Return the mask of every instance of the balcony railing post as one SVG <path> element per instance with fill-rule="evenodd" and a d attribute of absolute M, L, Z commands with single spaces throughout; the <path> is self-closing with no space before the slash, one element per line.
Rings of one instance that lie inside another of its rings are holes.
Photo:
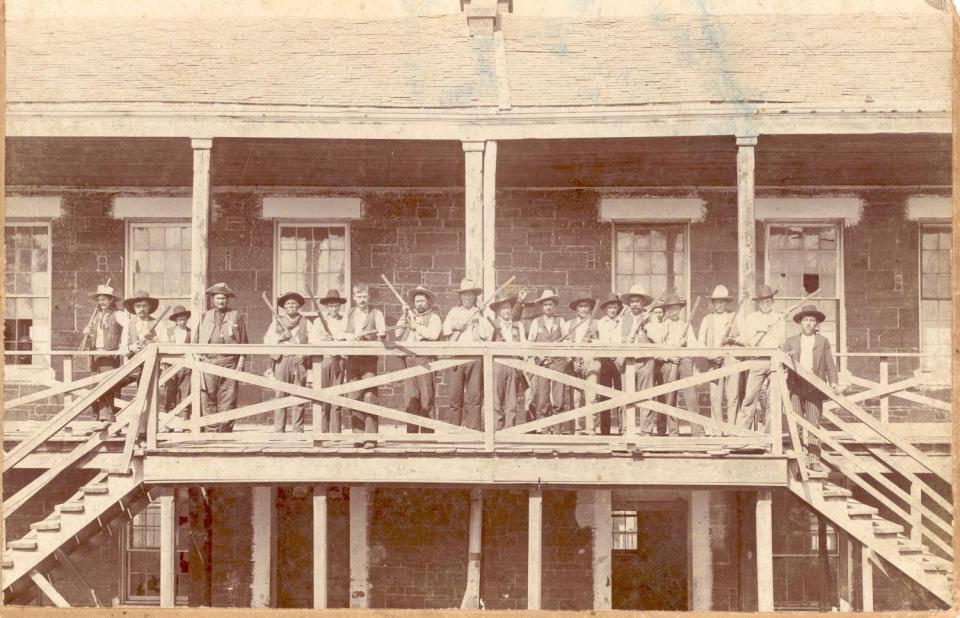
<path fill-rule="evenodd" d="M 622 436 L 636 435 L 636 419 L 637 407 L 634 403 L 624 407 Z M 632 358 L 627 358 L 625 362 L 624 389 L 625 393 L 632 393 L 636 392 L 636 361 Z"/>
<path fill-rule="evenodd" d="M 769 382 L 769 389 L 770 399 L 768 407 L 771 415 L 770 427 L 772 450 L 772 454 L 777 456 L 782 455 L 783 451 L 782 424 L 784 409 L 784 402 L 787 401 L 790 395 L 780 386 L 784 383 L 779 380 L 771 379 Z M 772 376 L 777 376 L 781 361 L 775 354 L 771 359 L 771 372 Z M 804 461 L 799 463 L 804 466 Z"/>
<path fill-rule="evenodd" d="M 188 426 L 191 433 L 200 433 L 201 429 L 199 422 L 201 417 L 202 393 L 203 382 L 202 381 L 202 373 L 197 370 L 192 370 L 190 375 L 191 385 L 190 395 L 191 399 L 190 409 L 190 413 Z"/>
<path fill-rule="evenodd" d="M 73 382 L 73 357 L 68 355 L 63 357 L 63 384 L 69 384 Z M 64 396 L 64 405 L 68 406 L 72 404 L 74 399 L 72 395 L 68 394 Z M 53 364 L 51 360 L 51 367 Z"/>
<path fill-rule="evenodd" d="M 490 452 L 494 451 L 495 443 L 494 392 L 494 384 L 493 373 L 494 361 L 493 352 L 487 348 L 483 356 L 483 382 L 484 386 L 483 409 L 483 423 L 485 450 Z"/>
<path fill-rule="evenodd" d="M 162 366 L 159 355 L 152 368 L 152 375 L 147 377 L 148 390 L 145 401 L 147 418 L 146 435 L 146 445 L 148 449 L 156 449 L 159 426 L 159 378 Z"/>
<path fill-rule="evenodd" d="M 880 371 L 879 382 L 882 388 L 883 387 L 889 384 L 889 361 L 888 357 L 884 356 L 880 358 Z M 880 421 L 883 423 L 889 423 L 889 396 L 885 396 L 880 399 Z"/>

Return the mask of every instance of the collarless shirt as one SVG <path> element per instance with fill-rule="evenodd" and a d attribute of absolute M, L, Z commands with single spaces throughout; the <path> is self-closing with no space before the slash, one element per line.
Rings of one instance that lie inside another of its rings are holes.
<path fill-rule="evenodd" d="M 464 322 L 473 316 L 478 318 L 482 318 L 481 312 L 476 311 L 475 307 L 468 309 L 461 306 L 451 308 L 442 324 L 442 331 L 445 336 L 449 337 L 454 334 L 453 325 L 459 322 Z M 478 330 L 478 322 L 473 322 L 467 325 L 457 338 L 457 342 L 466 343 L 471 343 L 483 340 Z"/>
<path fill-rule="evenodd" d="M 816 341 L 816 334 L 808 335 L 800 334 L 800 357 L 799 361 L 801 366 L 813 371 L 813 352 Z"/>

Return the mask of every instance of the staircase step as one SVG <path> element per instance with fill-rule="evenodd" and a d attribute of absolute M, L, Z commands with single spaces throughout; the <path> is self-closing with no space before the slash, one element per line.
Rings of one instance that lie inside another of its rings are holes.
<path fill-rule="evenodd" d="M 30 529 L 38 531 L 59 531 L 61 528 L 61 524 L 59 519 L 48 519 L 30 524 Z"/>
<path fill-rule="evenodd" d="M 94 483 L 96 484 L 91 484 L 81 487 L 81 491 L 84 495 L 91 494 L 101 495 L 109 493 L 109 487 L 107 483 Z"/>
<path fill-rule="evenodd" d="M 8 548 L 14 550 L 29 551 L 36 550 L 38 546 L 36 538 L 24 538 L 8 542 Z"/>
<path fill-rule="evenodd" d="M 901 544 L 898 548 L 899 553 L 902 555 L 922 555 L 925 551 L 925 547 L 922 545 L 910 543 L 904 543 L 906 544 Z"/>
<path fill-rule="evenodd" d="M 85 508 L 83 503 L 75 501 L 73 502 L 66 502 L 58 506 L 59 512 L 64 513 L 83 513 Z"/>
<path fill-rule="evenodd" d="M 874 519 L 873 523 L 874 533 L 877 536 L 887 537 L 896 536 L 903 532 L 903 527 L 897 524 L 881 519 Z"/>
<path fill-rule="evenodd" d="M 825 499 L 846 499 L 852 497 L 852 492 L 844 488 L 834 485 L 826 485 L 823 490 L 823 495 Z"/>
<path fill-rule="evenodd" d="M 14 564 L 12 559 L 5 556 L 2 560 L 2 568 L 6 569 L 13 568 Z"/>
<path fill-rule="evenodd" d="M 878 513 L 878 509 L 861 503 L 848 501 L 847 506 L 848 507 L 847 511 L 849 516 L 854 519 L 871 519 Z"/>

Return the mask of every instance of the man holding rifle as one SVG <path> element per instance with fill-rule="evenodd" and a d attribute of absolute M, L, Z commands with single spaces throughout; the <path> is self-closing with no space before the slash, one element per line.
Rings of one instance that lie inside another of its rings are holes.
<path fill-rule="evenodd" d="M 340 307 L 347 302 L 336 289 L 330 289 L 326 296 L 316 301 L 319 305 L 318 316 L 311 328 L 309 338 L 310 344 L 344 339 L 344 319 L 339 315 Z M 343 377 L 343 369 L 342 356 L 335 354 L 326 354 L 321 357 L 314 357 L 314 371 L 313 386 L 316 390 L 340 384 Z M 341 429 L 341 409 L 328 403 L 323 403 L 313 408 L 320 411 L 320 425 L 322 433 L 339 433 Z"/>
<path fill-rule="evenodd" d="M 116 302 L 121 299 L 109 285 L 98 285 L 97 290 L 88 296 L 98 304 L 90 321 L 83 331 L 83 337 L 80 348 L 81 352 L 89 347 L 95 351 L 109 352 L 118 350 L 121 342 L 123 330 L 127 323 L 127 313 L 117 309 Z M 116 391 L 112 389 L 94 402 L 91 407 L 98 421 L 113 422 L 117 411 L 114 402 Z M 102 373 L 112 371 L 120 366 L 120 357 L 112 354 L 92 355 L 90 369 L 92 373 Z"/>
<path fill-rule="evenodd" d="M 431 309 L 434 299 L 433 294 L 420 285 L 408 293 L 412 307 L 400 297 L 403 307 L 403 313 L 396 325 L 399 330 L 396 337 L 400 342 L 439 341 L 442 329 L 442 323 L 439 315 Z M 418 416 L 436 419 L 434 378 L 431 372 L 404 380 L 404 393 L 405 411 Z M 402 357 L 405 367 L 423 366 L 435 359 L 431 356 L 411 355 Z M 432 433 L 432 430 L 408 423 L 407 433 Z M 390 288 L 396 292 L 391 284 Z"/>
<path fill-rule="evenodd" d="M 724 342 L 730 337 L 736 317 L 745 302 L 740 302 L 735 312 L 728 311 L 728 303 L 733 299 L 724 285 L 716 285 L 710 297 L 712 311 L 705 316 L 700 325 L 698 341 L 702 347 L 715 348 L 732 345 Z M 710 382 L 709 387 L 712 420 L 719 422 L 735 423 L 739 403 L 741 379 L 739 374 L 718 378 Z M 725 355 L 706 359 L 709 371 L 737 361 L 733 357 Z M 726 419 L 723 415 L 723 398 L 726 398 Z M 712 435 L 711 430 L 707 430 L 707 435 Z"/>
<path fill-rule="evenodd" d="M 150 296 L 147 291 L 136 291 L 132 297 L 124 300 L 123 307 L 133 315 L 128 316 L 126 325 L 122 329 L 119 346 L 119 351 L 129 359 L 149 345 L 157 341 L 156 328 L 168 311 L 169 306 L 158 319 L 151 317 L 159 305 L 159 300 Z M 112 398 L 125 386 L 139 382 L 142 372 L 142 365 L 125 377 L 118 383 L 111 395 Z"/>
<path fill-rule="evenodd" d="M 567 338 L 578 344 L 588 344 L 599 339 L 598 325 L 596 319 L 596 313 L 599 308 L 599 303 L 597 299 L 587 297 L 576 299 L 568 305 L 576 312 L 576 318 L 571 322 L 567 335 L 560 340 Z M 574 357 L 573 362 L 567 365 L 569 375 L 584 379 L 592 384 L 596 384 L 599 371 L 599 365 L 593 357 L 587 356 Z M 593 403 L 597 395 L 588 389 L 582 391 L 569 387 L 568 391 L 570 400 L 566 408 L 573 409 L 583 403 Z M 583 418 L 583 432 L 591 435 L 596 433 L 594 415 L 589 415 Z"/>
<path fill-rule="evenodd" d="M 354 305 L 345 317 L 344 338 L 349 341 L 383 341 L 387 335 L 383 311 L 369 307 L 369 286 L 365 284 L 354 284 L 353 289 Z M 344 364 L 345 380 L 350 381 L 360 380 L 374 377 L 377 373 L 379 357 L 375 356 L 352 356 L 346 358 Z M 379 419 L 376 415 L 359 412 L 355 412 L 350 416 L 352 428 L 356 421 L 361 424 L 363 432 L 369 434 L 378 434 Z M 361 389 L 348 395 L 352 398 L 373 404 L 377 404 L 377 387 Z M 367 439 L 362 442 L 363 448 L 376 448 L 376 440 Z"/>
<path fill-rule="evenodd" d="M 534 343 L 554 343 L 560 341 L 568 331 L 568 323 L 555 313 L 559 298 L 551 289 L 545 289 L 537 301 L 542 311 L 541 315 L 532 320 L 529 330 L 528 341 Z M 535 376 L 533 387 L 533 403 L 536 420 L 542 419 L 564 410 L 565 385 L 561 382 L 552 381 L 541 376 Z M 564 357 L 544 357 L 536 359 L 539 365 L 565 374 L 569 359 Z M 559 433 L 572 430 L 572 423 L 564 423 L 563 426 L 552 426 L 547 429 L 547 433 Z"/>
<path fill-rule="evenodd" d="M 645 327 L 648 321 L 648 315 L 644 308 L 652 303 L 653 299 L 640 284 L 634 284 L 627 293 L 621 295 L 620 299 L 629 309 L 623 313 L 621 328 L 621 342 L 628 344 L 648 344 L 652 343 L 647 335 Z M 648 357 L 637 357 L 635 361 L 635 389 L 639 392 L 653 387 L 655 382 L 656 359 Z M 636 421 L 637 432 L 641 435 L 652 435 L 656 427 L 656 416 L 648 409 L 638 405 L 638 417 Z M 633 414 L 633 408 L 629 406 L 625 409 L 625 414 Z M 623 434 L 626 425 L 625 421 L 620 429 Z M 621 364 L 625 361 L 619 360 Z"/>
<path fill-rule="evenodd" d="M 693 347 L 697 345 L 696 337 L 689 322 L 680 318 L 680 314 L 686 303 L 674 290 L 669 290 L 660 298 L 665 314 L 663 325 L 663 345 L 670 348 L 680 348 Z M 660 383 L 665 384 L 694 375 L 692 357 L 670 357 L 659 360 Z M 686 411 L 699 416 L 699 406 L 696 387 L 692 386 L 682 390 Z M 679 436 L 679 421 L 675 416 L 666 415 L 666 428 L 668 436 Z M 668 406 L 675 406 L 677 401 L 677 391 L 673 390 L 665 394 L 663 400 Z M 692 429 L 696 431 L 696 426 Z"/>
<path fill-rule="evenodd" d="M 471 429 L 480 430 L 482 425 L 482 414 L 483 370 L 481 361 L 477 360 L 470 363 L 453 367 L 449 370 L 451 397 L 449 408 L 449 418 L 443 419 L 453 424 L 466 426 Z M 443 334 L 452 341 L 467 344 L 479 342 L 483 339 L 480 327 L 480 320 L 485 317 L 477 306 L 477 300 L 483 289 L 474 284 L 473 280 L 465 278 L 456 292 L 459 296 L 460 305 L 451 309 L 443 322 Z"/>
<path fill-rule="evenodd" d="M 197 342 L 201 344 L 247 344 L 248 340 L 245 322 L 241 313 L 237 310 L 228 308 L 229 299 L 235 297 L 235 292 L 224 283 L 217 283 L 206 290 L 206 294 L 212 296 L 213 308 L 207 310 L 203 315 L 196 333 Z M 231 410 L 236 407 L 238 392 L 237 380 L 204 373 L 202 379 L 203 390 L 202 415 L 209 415 Z M 204 354 L 202 361 L 243 372 L 244 357 L 237 354 Z M 228 422 L 210 426 L 212 432 L 232 432 L 233 421 Z"/>
<path fill-rule="evenodd" d="M 305 302 L 303 296 L 295 292 L 288 292 L 277 298 L 277 306 L 282 307 L 279 315 L 264 294 L 263 298 L 273 315 L 273 321 L 264 335 L 263 342 L 267 345 L 292 345 L 308 343 L 310 323 L 299 311 Z M 284 355 L 272 355 L 274 378 L 282 382 L 302 386 L 306 385 L 306 369 L 303 356 L 298 354 L 286 354 Z M 291 432 L 303 433 L 305 405 L 301 405 L 275 410 L 273 431 L 277 433 L 285 433 L 288 408 L 291 421 Z M 284 396 L 283 391 L 277 391 L 276 397 Z"/>

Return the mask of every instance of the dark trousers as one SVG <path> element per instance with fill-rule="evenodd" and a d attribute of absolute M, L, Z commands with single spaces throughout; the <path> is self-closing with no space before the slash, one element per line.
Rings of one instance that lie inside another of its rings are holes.
<path fill-rule="evenodd" d="M 168 412 L 174 409 L 185 397 L 189 396 L 190 390 L 190 369 L 181 369 L 168 379 L 164 387 L 165 396 L 164 403 L 164 410 Z"/>
<path fill-rule="evenodd" d="M 436 420 L 434 376 L 431 372 L 403 380 L 403 389 L 404 411 L 410 414 Z M 434 357 L 414 356 L 403 357 L 403 363 L 406 368 L 421 366 L 433 361 Z M 422 427 L 418 425 L 407 423 L 407 433 L 433 433 L 432 429 Z"/>
<path fill-rule="evenodd" d="M 651 358 L 637 358 L 635 366 L 636 366 L 635 388 L 637 392 L 649 389 L 655 386 L 658 366 L 658 361 Z M 659 415 L 644 407 L 640 404 L 638 407 L 639 411 L 637 423 L 637 430 L 640 435 L 651 435 L 655 432 Z M 628 406 L 627 410 L 629 414 L 630 409 Z"/>
<path fill-rule="evenodd" d="M 601 358 L 599 361 L 598 385 L 613 388 L 618 390 L 622 390 L 622 378 L 614 360 L 609 358 Z M 600 434 L 605 435 L 610 435 L 611 429 L 611 410 L 600 412 Z M 597 401 L 605 401 L 610 398 L 603 396 L 597 396 Z"/>
<path fill-rule="evenodd" d="M 91 409 L 99 421 L 111 421 L 115 419 L 117 409 L 114 403 L 115 398 L 118 396 L 122 387 L 118 385 L 111 389 L 91 404 Z M 93 356 L 91 362 L 91 373 L 104 373 L 120 367 L 120 356 Z"/>
<path fill-rule="evenodd" d="M 371 378 L 377 375 L 378 363 L 378 357 L 365 357 L 361 356 L 347 358 L 344 363 L 345 380 L 352 381 Z M 355 431 L 366 433 L 378 433 L 379 419 L 376 415 L 353 411 L 342 410 L 342 423 L 346 425 L 347 417 L 349 413 L 350 425 Z M 378 404 L 377 388 L 366 388 L 348 394 L 350 398 L 372 404 Z"/>
<path fill-rule="evenodd" d="M 341 382 L 343 371 L 343 364 L 340 356 L 326 356 L 314 361 L 315 372 L 314 383 L 314 388 L 319 389 L 337 385 Z M 314 406 L 315 412 L 319 409 L 320 413 L 321 433 L 341 433 L 341 409 L 326 402 Z"/>
<path fill-rule="evenodd" d="M 692 359 L 682 358 L 677 364 L 666 360 L 661 362 L 659 370 L 660 384 L 668 384 L 680 378 L 692 376 L 693 372 Z M 688 387 L 681 390 L 684 398 L 684 406 L 689 413 L 699 415 L 699 408 L 696 387 Z M 679 435 L 679 420 L 675 417 L 667 415 L 661 415 L 666 417 L 666 427 L 668 435 Z M 677 391 L 672 391 L 662 396 L 662 402 L 671 406 L 677 406 Z M 695 434 L 699 433 L 696 428 L 700 426 L 699 435 L 703 435 L 702 426 L 695 425 L 691 431 Z"/>
<path fill-rule="evenodd" d="M 822 411 L 823 395 L 820 391 L 792 373 L 788 379 L 788 385 L 793 409 L 812 425 L 819 428 Z M 801 442 L 808 450 L 809 454 L 820 457 L 820 438 L 799 427 L 799 435 Z"/>
<path fill-rule="evenodd" d="M 533 400 L 535 416 L 537 420 L 545 418 L 568 409 L 566 385 L 561 382 L 552 381 L 540 376 L 535 376 L 533 386 L 534 395 Z M 564 358 L 554 358 L 546 367 L 559 372 L 567 373 L 570 362 Z M 546 429 L 546 433 L 572 433 L 574 424 L 572 421 L 552 426 Z"/>
<path fill-rule="evenodd" d="M 202 375 L 204 391 L 202 401 L 202 415 L 206 416 L 222 412 L 230 411 L 236 407 L 238 395 L 238 382 L 232 379 L 206 373 Z M 229 369 L 237 369 L 239 358 L 235 356 L 225 356 L 223 357 L 208 357 L 205 362 Z M 223 423 L 209 426 L 209 430 L 213 432 L 232 432 L 234 421 L 228 421 Z"/>
<path fill-rule="evenodd" d="M 526 422 L 526 410 L 521 411 L 521 418 L 517 419 L 517 382 L 518 370 L 498 364 L 494 364 L 493 375 L 493 402 L 495 423 L 497 430 Z"/>
<path fill-rule="evenodd" d="M 442 419 L 452 424 L 465 426 L 469 429 L 482 430 L 482 392 L 483 386 L 482 375 L 483 371 L 482 362 L 475 361 L 470 363 L 451 368 L 449 372 L 451 389 L 451 399 L 447 418 Z"/>
<path fill-rule="evenodd" d="M 302 357 L 289 355 L 281 357 L 274 367 L 274 377 L 278 380 L 290 384 L 304 386 L 306 382 L 306 372 Z M 291 418 L 291 432 L 299 433 L 304 431 L 305 404 L 302 404 L 276 410 L 274 414 L 274 432 L 285 432 L 287 416 Z M 287 393 L 277 390 L 275 394 L 277 398 L 285 397 Z"/>

